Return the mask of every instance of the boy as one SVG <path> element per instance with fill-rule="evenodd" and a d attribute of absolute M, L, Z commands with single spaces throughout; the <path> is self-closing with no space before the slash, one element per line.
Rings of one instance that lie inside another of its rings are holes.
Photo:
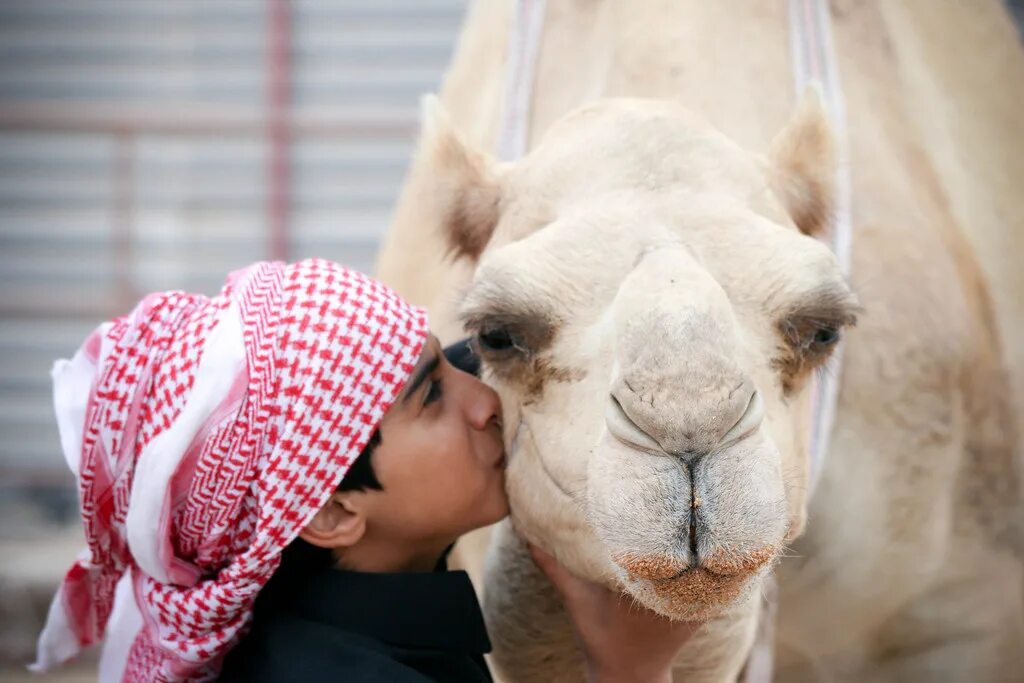
<path fill-rule="evenodd" d="M 174 292 L 149 295 L 129 315 L 99 327 L 72 360 L 54 367 L 55 403 L 64 453 L 78 480 L 88 549 L 68 572 L 40 639 L 37 670 L 60 663 L 90 644 L 105 638 L 99 680 L 360 681 L 490 680 L 481 655 L 490 649 L 477 601 L 465 573 L 443 571 L 446 551 L 459 535 L 507 515 L 499 406 L 495 392 L 447 361 L 427 328 L 426 316 L 375 281 L 327 261 L 309 260 L 294 264 L 260 263 L 231 275 L 218 298 Z M 665 680 L 671 655 L 688 633 L 570 577 L 542 553 L 537 558 L 566 599 L 592 679 Z"/>

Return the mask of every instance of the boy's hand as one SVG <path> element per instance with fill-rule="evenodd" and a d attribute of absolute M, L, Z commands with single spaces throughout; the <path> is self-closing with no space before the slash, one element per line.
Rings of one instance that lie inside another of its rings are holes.
<path fill-rule="evenodd" d="M 699 627 L 700 623 L 673 621 L 637 604 L 629 597 L 613 593 L 604 587 L 574 576 L 544 550 L 529 543 L 529 550 L 535 562 L 556 588 L 568 612 L 585 660 L 587 680 L 596 683 L 611 681 L 631 681 L 639 683 L 652 683 L 672 680 L 672 662 L 679 649 Z"/>

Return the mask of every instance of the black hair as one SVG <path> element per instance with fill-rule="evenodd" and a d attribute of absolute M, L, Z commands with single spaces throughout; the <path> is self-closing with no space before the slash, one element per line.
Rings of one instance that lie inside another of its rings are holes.
<path fill-rule="evenodd" d="M 350 491 L 383 490 L 383 486 L 377 478 L 372 465 L 372 455 L 377 446 L 381 443 L 381 437 L 379 427 L 372 434 L 367 444 L 356 458 L 337 489 L 338 492 Z"/>
<path fill-rule="evenodd" d="M 372 465 L 372 454 L 377 446 L 382 442 L 379 427 L 373 433 L 369 441 L 353 463 L 336 491 L 350 491 L 383 490 L 383 486 L 377 478 Z M 468 338 L 442 349 L 443 353 L 448 362 L 460 370 L 479 377 L 480 369 L 480 361 Z"/>
<path fill-rule="evenodd" d="M 314 546 L 297 537 L 282 551 L 281 564 L 257 599 L 257 608 L 263 609 L 268 604 L 285 600 L 306 581 L 308 577 L 318 572 L 331 569 L 337 562 L 331 549 Z M 381 441 L 380 430 L 376 429 L 367 444 L 356 458 L 336 491 L 349 491 L 384 490 L 373 469 L 372 462 L 372 454 Z"/>
<path fill-rule="evenodd" d="M 302 589 L 314 573 L 331 569 L 336 565 L 336 557 L 331 549 L 314 546 L 297 537 L 283 550 L 279 567 L 256 599 L 257 615 L 264 605 L 281 600 L 288 600 L 291 593 Z M 381 441 L 381 435 L 378 427 L 353 463 L 336 491 L 384 490 L 374 471 L 372 464 L 372 454 Z M 447 360 L 460 370 L 479 376 L 479 360 L 467 339 L 443 349 Z"/>

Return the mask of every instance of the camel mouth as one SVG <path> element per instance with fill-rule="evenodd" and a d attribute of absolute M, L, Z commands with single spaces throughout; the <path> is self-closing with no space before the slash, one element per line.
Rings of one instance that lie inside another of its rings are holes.
<path fill-rule="evenodd" d="M 773 546 L 766 546 L 748 553 L 734 553 L 716 552 L 694 565 L 687 561 L 665 556 L 647 555 L 618 556 L 612 559 L 622 571 L 624 588 L 646 606 L 672 618 L 690 619 L 707 618 L 725 610 L 749 591 L 760 574 L 776 560 L 779 551 Z"/>
<path fill-rule="evenodd" d="M 700 567 L 714 574 L 725 577 L 750 575 L 759 571 L 778 557 L 779 553 L 778 549 L 772 545 L 768 545 L 749 552 L 733 554 L 720 551 L 710 555 L 702 560 Z"/>
<path fill-rule="evenodd" d="M 643 604 L 671 618 L 692 620 L 710 618 L 724 611 L 743 597 L 754 584 L 754 574 L 750 573 L 729 576 L 717 574 L 703 567 L 696 567 L 685 571 L 672 579 L 656 581 L 642 581 L 627 585 L 627 589 Z"/>
<path fill-rule="evenodd" d="M 722 577 L 733 577 L 748 576 L 757 572 L 776 558 L 778 552 L 774 546 L 769 545 L 747 553 L 729 553 L 718 551 L 700 559 L 696 566 L 687 560 L 661 555 L 641 555 L 619 554 L 612 558 L 615 564 L 624 570 L 630 580 L 671 581 L 684 578 L 689 574 L 703 572 Z"/>

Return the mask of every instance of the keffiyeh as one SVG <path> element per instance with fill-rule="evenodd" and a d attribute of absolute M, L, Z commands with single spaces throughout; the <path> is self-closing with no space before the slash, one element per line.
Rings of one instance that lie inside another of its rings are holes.
<path fill-rule="evenodd" d="M 33 668 L 42 671 L 68 659 L 87 646 L 105 639 L 99 676 L 103 681 L 187 681 L 215 679 L 221 659 L 248 624 L 256 595 L 278 566 L 280 554 L 326 502 L 402 388 L 418 360 L 428 334 L 426 315 L 374 280 L 325 260 L 307 260 L 295 264 L 259 263 L 230 275 L 220 295 L 212 298 L 181 292 L 155 293 L 144 298 L 129 315 L 99 326 L 71 360 L 58 361 L 53 370 L 55 405 L 63 453 L 77 478 L 87 547 L 72 566 L 53 600 Z"/>

